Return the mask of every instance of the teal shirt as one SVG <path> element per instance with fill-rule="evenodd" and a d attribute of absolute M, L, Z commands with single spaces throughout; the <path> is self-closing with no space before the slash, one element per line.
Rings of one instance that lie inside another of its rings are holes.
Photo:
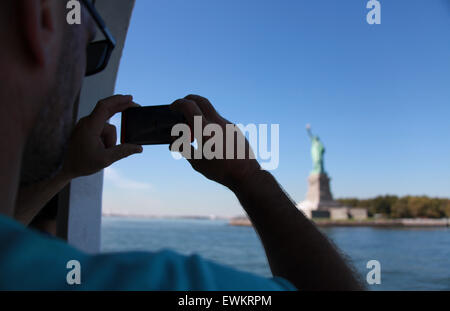
<path fill-rule="evenodd" d="M 197 255 L 183 256 L 169 250 L 157 252 L 136 252 L 90 255 L 77 250 L 61 240 L 38 233 L 25 227 L 9 218 L 0 216 L 0 290 L 178 290 L 182 291 L 191 290 L 245 290 L 265 291 L 296 290 L 288 281 L 280 278 L 264 278 L 249 273 L 243 272 L 203 259 Z M 77 260 L 80 264 L 81 285 L 69 285 L 66 280 L 68 274 L 72 269 L 67 269 L 67 263 L 72 260 Z"/>

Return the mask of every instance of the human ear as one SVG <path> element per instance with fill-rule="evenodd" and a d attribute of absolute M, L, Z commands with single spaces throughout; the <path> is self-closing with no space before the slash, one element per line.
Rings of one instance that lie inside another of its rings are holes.
<path fill-rule="evenodd" d="M 22 26 L 22 33 L 26 49 L 31 62 L 40 67 L 46 66 L 53 57 L 52 52 L 55 46 L 57 39 L 56 27 L 55 26 L 57 14 L 55 4 L 53 0 L 17 0 L 20 1 L 19 12 L 20 19 Z"/>

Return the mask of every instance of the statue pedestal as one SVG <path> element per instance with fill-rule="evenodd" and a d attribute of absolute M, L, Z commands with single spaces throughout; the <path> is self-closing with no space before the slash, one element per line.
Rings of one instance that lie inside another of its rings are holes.
<path fill-rule="evenodd" d="M 327 174 L 321 173 L 323 174 L 313 174 L 308 177 L 308 191 L 306 196 L 306 200 L 298 204 L 298 208 L 302 210 L 309 218 L 313 217 L 322 218 L 330 218 L 330 208 L 336 208 L 341 206 L 338 202 L 334 201 L 330 188 L 330 179 Z"/>
<path fill-rule="evenodd" d="M 325 210 L 331 207 L 337 207 L 341 205 L 338 202 L 334 201 L 330 188 L 330 179 L 327 174 L 313 174 L 308 177 L 308 182 L 309 182 L 307 195 L 306 196 L 306 201 L 313 203 L 314 207 L 314 210 Z"/>

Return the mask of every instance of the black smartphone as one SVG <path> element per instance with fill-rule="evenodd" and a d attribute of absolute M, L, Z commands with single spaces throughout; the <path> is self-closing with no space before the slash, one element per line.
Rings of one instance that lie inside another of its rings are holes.
<path fill-rule="evenodd" d="M 173 140 L 171 132 L 173 126 L 180 123 L 186 123 L 184 116 L 180 113 L 171 110 L 168 105 L 163 105 L 161 106 L 133 107 L 126 110 L 122 113 L 121 132 L 121 144 L 126 143 L 142 145 L 151 145 L 170 144 Z"/>

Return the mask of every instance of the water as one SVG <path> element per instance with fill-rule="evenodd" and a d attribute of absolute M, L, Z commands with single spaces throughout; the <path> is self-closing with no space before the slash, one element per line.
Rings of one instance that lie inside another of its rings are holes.
<path fill-rule="evenodd" d="M 450 229 L 444 228 L 422 229 L 352 228 L 339 227 L 322 229 L 348 257 L 364 281 L 368 270 L 365 266 L 369 260 L 378 260 L 381 264 L 381 285 L 367 286 L 372 290 L 450 290 Z M 238 269 L 247 271 L 264 276 L 270 276 L 270 270 L 261 244 L 253 228 L 229 226 L 226 221 L 141 219 L 110 217 L 105 217 L 102 223 L 102 252 L 135 250 L 152 251 L 169 248 L 184 254 L 198 253 L 204 257 Z"/>

